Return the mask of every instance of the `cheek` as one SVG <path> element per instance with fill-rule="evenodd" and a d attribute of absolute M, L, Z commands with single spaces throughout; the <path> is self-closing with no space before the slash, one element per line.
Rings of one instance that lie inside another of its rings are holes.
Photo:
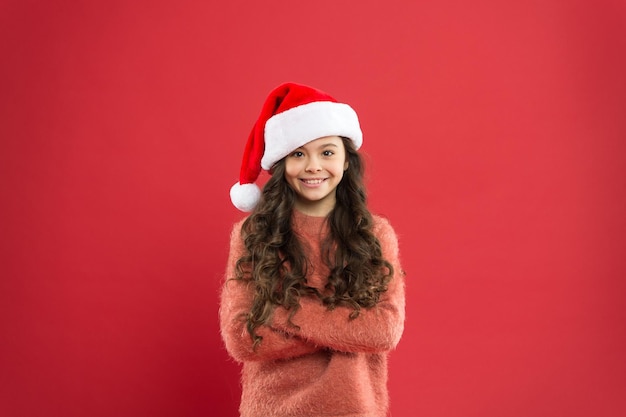
<path fill-rule="evenodd" d="M 338 162 L 335 166 L 334 171 L 335 171 L 337 175 L 342 176 L 344 175 L 346 170 L 348 167 L 348 163 L 346 160 L 344 163 Z"/>
<path fill-rule="evenodd" d="M 297 164 L 297 163 L 292 162 L 290 163 L 286 163 L 285 166 L 285 178 L 288 182 L 292 178 L 297 176 L 299 172 L 299 168 Z"/>

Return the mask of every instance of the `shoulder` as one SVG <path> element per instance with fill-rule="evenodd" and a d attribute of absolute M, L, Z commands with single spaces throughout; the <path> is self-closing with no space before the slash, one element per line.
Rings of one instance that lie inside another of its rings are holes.
<path fill-rule="evenodd" d="M 377 238 L 378 238 L 383 249 L 384 250 L 394 253 L 398 253 L 398 238 L 396 232 L 387 218 L 379 215 L 372 214 L 372 231 Z"/>
<path fill-rule="evenodd" d="M 372 230 L 377 236 L 380 234 L 391 234 L 395 235 L 395 232 L 390 222 L 386 217 L 376 214 L 372 214 Z"/>
<path fill-rule="evenodd" d="M 250 216 L 245 216 L 245 217 L 235 222 L 232 227 L 231 234 L 236 233 L 240 233 L 241 230 L 243 225 L 245 222 L 249 217 Z"/>
<path fill-rule="evenodd" d="M 231 229 L 230 236 L 230 240 L 232 246 L 234 243 L 242 241 L 242 233 L 241 233 L 244 222 L 246 221 L 249 216 L 247 216 L 239 220 L 234 223 Z"/>

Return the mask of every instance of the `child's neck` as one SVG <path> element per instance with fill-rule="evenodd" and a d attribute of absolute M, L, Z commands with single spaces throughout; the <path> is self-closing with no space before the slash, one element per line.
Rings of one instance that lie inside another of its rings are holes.
<path fill-rule="evenodd" d="M 296 201 L 294 209 L 305 215 L 313 217 L 327 217 L 329 213 L 333 210 L 335 204 L 322 204 L 319 202 L 308 202 Z"/>

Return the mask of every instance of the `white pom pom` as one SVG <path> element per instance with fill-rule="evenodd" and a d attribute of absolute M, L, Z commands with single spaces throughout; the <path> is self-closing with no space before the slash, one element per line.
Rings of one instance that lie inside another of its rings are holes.
<path fill-rule="evenodd" d="M 237 183 L 232 186 L 230 190 L 230 194 L 231 200 L 235 207 L 242 211 L 247 212 L 252 211 L 260 199 L 261 192 L 258 186 L 254 183 L 244 184 Z"/>

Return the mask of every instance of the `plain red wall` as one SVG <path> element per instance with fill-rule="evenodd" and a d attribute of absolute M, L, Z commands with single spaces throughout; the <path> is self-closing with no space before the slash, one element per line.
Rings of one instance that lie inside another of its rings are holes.
<path fill-rule="evenodd" d="M 242 214 L 231 206 L 227 191 L 237 178 L 244 142 L 268 90 L 287 79 L 315 85 L 354 105 L 361 117 L 365 138 L 371 208 L 389 218 L 399 234 L 408 283 L 406 332 L 398 350 L 391 355 L 390 384 L 393 417 L 626 416 L 626 256 L 626 83 L 626 7 L 623 1 L 576 0 L 509 2 L 495 1 L 221 1 L 1 1 L 0 5 L 0 180 L 2 200 L 0 223 L 0 416 L 236 416 L 239 366 L 228 359 L 220 340 L 217 319 L 219 286 L 226 259 L 229 228 Z"/>

